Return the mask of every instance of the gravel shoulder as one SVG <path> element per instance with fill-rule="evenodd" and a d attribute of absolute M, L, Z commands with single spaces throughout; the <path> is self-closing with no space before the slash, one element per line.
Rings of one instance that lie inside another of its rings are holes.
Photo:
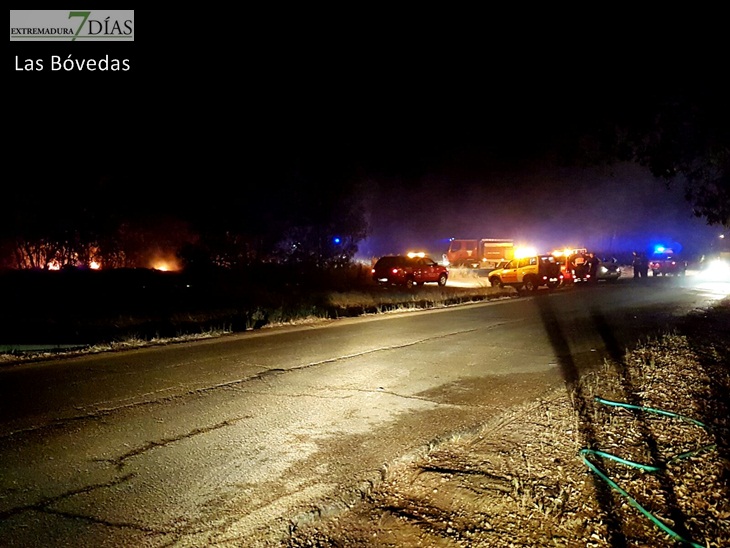
<path fill-rule="evenodd" d="M 440 444 L 423 456 L 390 468 L 383 482 L 352 508 L 305 524 L 293 524 L 286 547 L 341 546 L 516 547 L 520 546 L 643 547 L 687 546 L 713 548 L 730 546 L 730 429 L 727 396 L 730 391 L 730 300 L 726 299 L 715 308 L 686 317 L 676 329 L 625 354 L 621 363 L 609 362 L 574 386 L 559 389 L 529 404 L 509 409 L 473 435 L 459 437 Z"/>

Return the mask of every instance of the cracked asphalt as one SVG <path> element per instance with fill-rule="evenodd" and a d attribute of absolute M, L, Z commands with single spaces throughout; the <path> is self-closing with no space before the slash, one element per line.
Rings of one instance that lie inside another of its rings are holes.
<path fill-rule="evenodd" d="M 360 499 L 387 476 L 390 466 L 412 459 L 462 433 L 474 431 L 506 408 L 528 402 L 564 384 L 566 372 L 558 367 L 558 354 L 569 351 L 577 373 L 599 365 L 615 344 L 628 344 L 662 327 L 664 319 L 707 304 L 708 296 L 689 287 L 682 291 L 658 287 L 603 287 L 587 292 L 576 291 L 420 312 L 391 314 L 251 332 L 210 340 L 0 368 L 0 546 L 278 546 L 296 526 L 337 512 Z M 565 347 L 557 349 L 544 321 L 549 316 L 564 334 Z"/>

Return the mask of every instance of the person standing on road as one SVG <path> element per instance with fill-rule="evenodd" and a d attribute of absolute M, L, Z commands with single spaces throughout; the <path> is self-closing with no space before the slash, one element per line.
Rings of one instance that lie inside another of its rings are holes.
<path fill-rule="evenodd" d="M 649 277 L 649 257 L 645 256 L 647 255 L 643 253 L 641 255 L 641 277 L 645 279 Z"/>
<path fill-rule="evenodd" d="M 586 256 L 581 252 L 571 256 L 572 272 L 575 280 L 584 281 L 586 280 L 587 269 Z"/>
<path fill-rule="evenodd" d="M 633 262 L 634 273 L 633 278 L 636 279 L 642 278 L 647 278 L 648 274 L 648 260 L 642 252 L 634 251 L 633 254 L 634 255 Z"/>
<path fill-rule="evenodd" d="M 589 282 L 594 282 L 594 283 L 598 281 L 598 272 L 600 261 L 593 252 L 590 252 L 587 259 Z"/>
<path fill-rule="evenodd" d="M 633 253 L 632 267 L 633 265 L 633 279 L 640 279 L 641 269 L 641 260 L 639 252 L 635 251 Z"/>

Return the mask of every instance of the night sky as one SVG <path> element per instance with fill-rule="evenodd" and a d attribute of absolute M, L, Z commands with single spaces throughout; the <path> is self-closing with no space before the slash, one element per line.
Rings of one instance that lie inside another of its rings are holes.
<path fill-rule="evenodd" d="M 239 38 L 204 39 L 167 45 L 144 38 L 144 12 L 138 10 L 139 26 L 133 52 L 134 70 L 127 75 L 12 75 L 10 125 L 10 195 L 30 193 L 42 201 L 47 185 L 64 188 L 70 197 L 85 187 L 83 181 L 109 177 L 109 199 L 132 195 L 142 208 L 168 214 L 196 209 L 220 216 L 236 200 L 259 210 L 287 211 L 287 198 L 303 191 L 324 192 L 333 185 L 358 185 L 368 207 L 371 236 L 359 246 L 364 257 L 419 248 L 441 254 L 449 237 L 507 237 L 547 250 L 567 244 L 620 252 L 670 240 L 695 252 L 719 231 L 693 216 L 677 184 L 668 190 L 645 169 L 623 164 L 595 167 L 559 162 L 559 151 L 601 131 L 607 119 L 643 116 L 642 106 L 662 92 L 718 93 L 724 50 L 696 37 L 689 41 L 680 26 L 596 26 L 579 14 L 572 15 L 584 28 L 562 22 L 546 24 L 537 13 L 531 23 L 516 21 L 514 15 L 432 14 L 426 22 L 406 14 L 396 18 L 384 13 L 310 13 L 248 22 L 240 28 Z"/>

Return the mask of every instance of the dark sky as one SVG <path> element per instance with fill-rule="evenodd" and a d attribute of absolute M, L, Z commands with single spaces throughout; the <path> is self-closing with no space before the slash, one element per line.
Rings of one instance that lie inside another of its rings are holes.
<path fill-rule="evenodd" d="M 585 25 L 543 21 L 538 14 L 522 23 L 511 14 L 432 14 L 425 21 L 413 14 L 364 13 L 292 14 L 247 21 L 234 37 L 165 43 L 144 38 L 144 11 L 139 11 L 133 75 L 12 75 L 11 154 L 16 160 L 10 174 L 24 193 L 46 184 L 63 185 L 73 195 L 79 177 L 113 176 L 109 194 L 133 193 L 149 207 L 167 209 L 204 208 L 214 215 L 232 200 L 245 200 L 276 211 L 292 185 L 310 185 L 312 193 L 325 191 L 328 185 L 357 183 L 365 191 L 373 234 L 361 247 L 366 256 L 420 247 L 440 253 L 448 237 L 509 237 L 545 248 L 571 244 L 620 250 L 668 239 L 694 246 L 716 232 L 691 215 L 677 188 L 669 191 L 643 171 L 624 165 L 595 169 L 558 166 L 554 155 L 558 146 L 595 131 L 610 117 L 641 116 L 643 103 L 669 88 L 698 90 L 717 77 L 722 51 L 681 33 L 682 27 L 618 26 L 575 14 Z M 293 171 L 301 175 L 294 184 L 288 177 Z"/>

